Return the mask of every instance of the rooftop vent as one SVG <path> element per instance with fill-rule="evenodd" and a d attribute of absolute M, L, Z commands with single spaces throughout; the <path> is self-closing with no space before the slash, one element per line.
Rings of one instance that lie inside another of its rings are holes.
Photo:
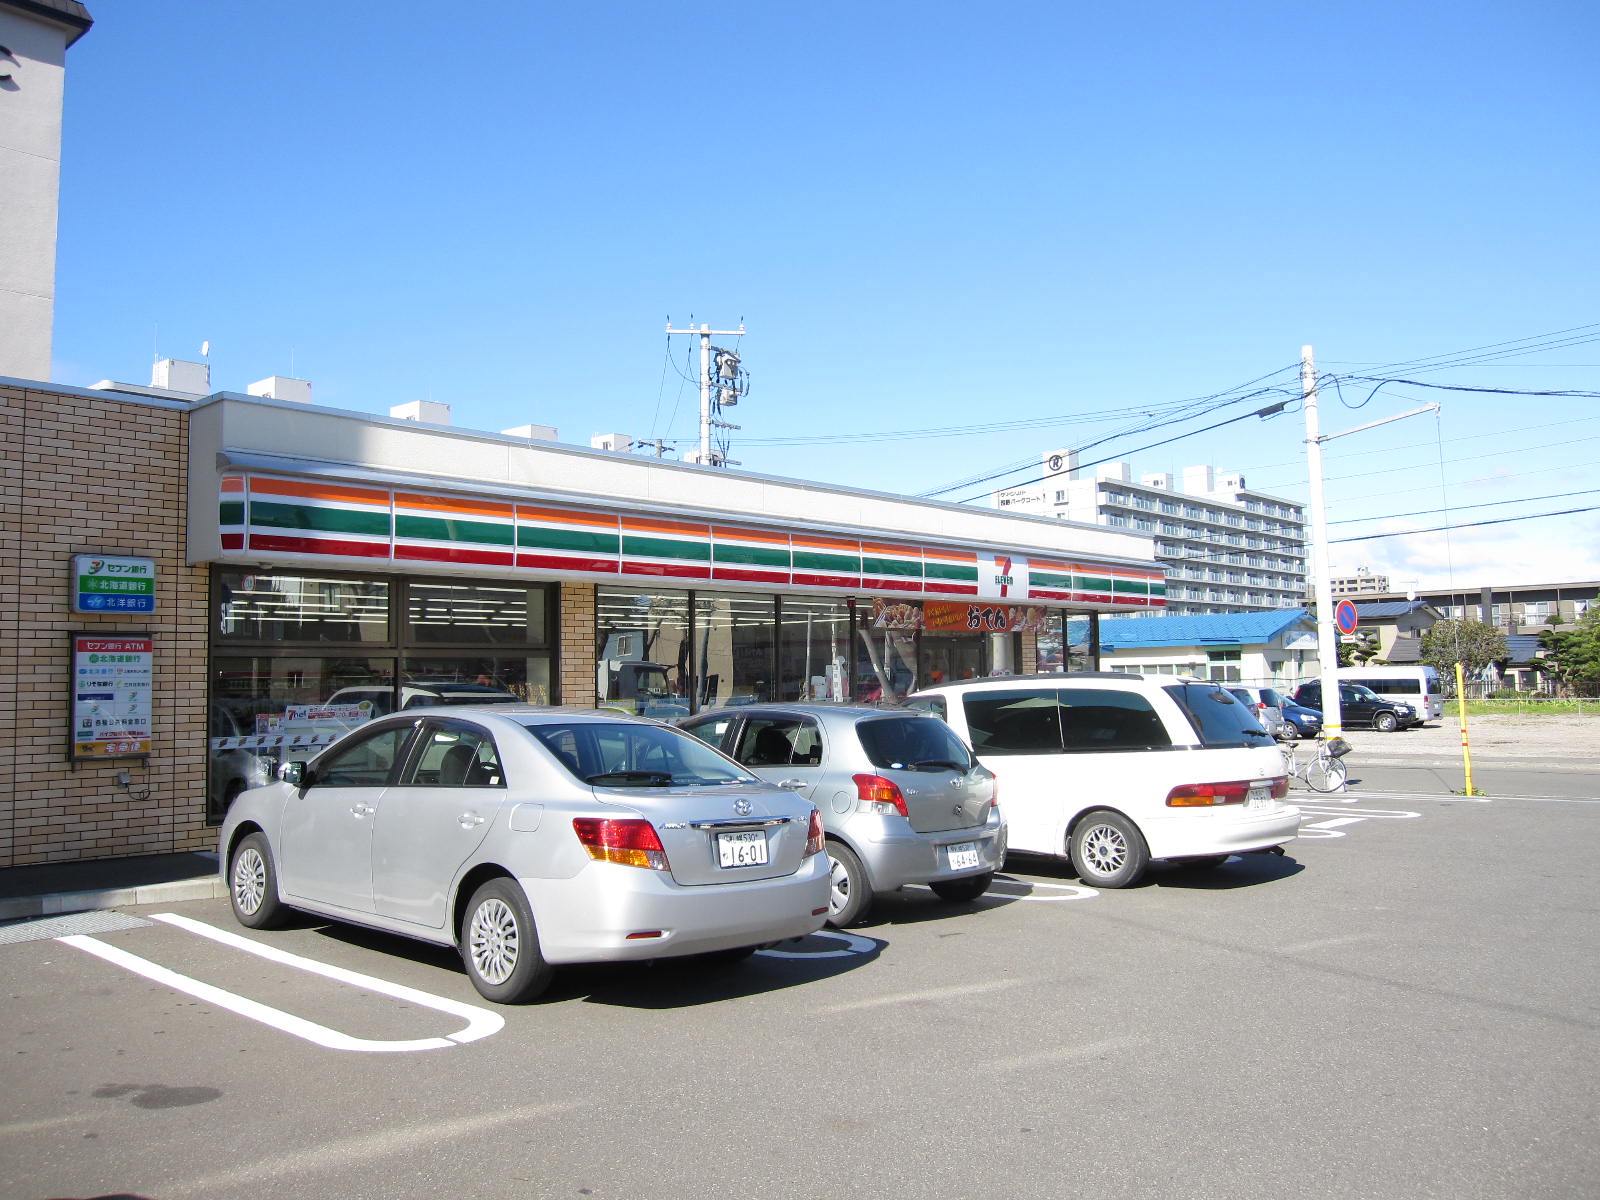
<path fill-rule="evenodd" d="M 527 424 L 500 431 L 503 435 L 531 440 L 547 441 L 552 442 L 558 441 L 558 431 L 556 427 L 531 424 Z"/>
<path fill-rule="evenodd" d="M 448 426 L 450 422 L 450 405 L 431 401 L 415 401 L 410 403 L 390 408 L 390 416 L 398 419 L 417 421 L 423 423 Z"/>
<path fill-rule="evenodd" d="M 198 363 L 172 359 L 161 359 L 153 365 L 150 387 L 154 388 L 197 395 L 208 395 L 210 391 L 210 368 L 208 363 Z"/>
<path fill-rule="evenodd" d="M 247 392 L 250 396 L 309 404 L 312 402 L 312 389 L 309 381 L 287 377 L 271 376 L 248 385 Z"/>

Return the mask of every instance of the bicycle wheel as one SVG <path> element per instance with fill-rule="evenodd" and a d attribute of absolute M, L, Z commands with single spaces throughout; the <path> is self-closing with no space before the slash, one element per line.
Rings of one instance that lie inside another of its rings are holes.
<path fill-rule="evenodd" d="M 1307 784 L 1314 790 L 1321 792 L 1332 792 L 1343 785 L 1347 776 L 1347 769 L 1342 759 L 1321 754 L 1306 767 L 1305 776 Z"/>
<path fill-rule="evenodd" d="M 1284 774 L 1292 780 L 1296 774 L 1297 760 L 1292 744 L 1280 744 L 1279 749 L 1282 757 Z"/>

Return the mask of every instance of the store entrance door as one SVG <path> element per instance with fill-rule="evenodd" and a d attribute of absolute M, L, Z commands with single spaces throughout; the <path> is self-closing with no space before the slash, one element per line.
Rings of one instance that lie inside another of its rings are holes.
<path fill-rule="evenodd" d="M 924 633 L 921 640 L 920 673 L 919 685 L 923 686 L 966 679 L 987 677 L 990 667 L 987 636 L 979 634 L 967 635 L 944 635 Z"/>

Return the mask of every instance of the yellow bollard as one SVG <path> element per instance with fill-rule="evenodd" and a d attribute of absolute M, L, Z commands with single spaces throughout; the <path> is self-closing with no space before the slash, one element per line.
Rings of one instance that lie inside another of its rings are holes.
<path fill-rule="evenodd" d="M 1464 681 L 1464 671 L 1462 663 L 1458 662 L 1454 665 L 1458 702 L 1458 710 L 1464 768 L 1465 783 L 1464 794 L 1470 797 L 1477 794 L 1473 786 Z"/>

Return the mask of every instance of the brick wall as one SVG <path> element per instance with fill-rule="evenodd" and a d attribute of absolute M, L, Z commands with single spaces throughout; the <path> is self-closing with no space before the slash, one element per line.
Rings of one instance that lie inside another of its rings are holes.
<path fill-rule="evenodd" d="M 186 410 L 109 394 L 104 399 L 16 386 L 0 387 L 0 674 L 12 682 L 0 688 L 0 818 L 0 867 L 200 849 L 211 846 L 214 835 L 204 824 L 206 765 L 206 569 L 185 565 Z M 148 633 L 155 641 L 153 694 L 154 752 L 149 759 L 73 765 L 68 761 L 71 664 L 71 632 Z M 151 557 L 157 566 L 157 611 L 147 617 L 72 613 L 71 556 L 88 553 Z M 133 777 L 126 788 L 117 779 L 124 769 Z"/>
<path fill-rule="evenodd" d="M 559 626 L 556 652 L 561 705 L 591 709 L 596 704 L 597 630 L 595 589 L 593 584 L 565 582 L 559 585 Z"/>

